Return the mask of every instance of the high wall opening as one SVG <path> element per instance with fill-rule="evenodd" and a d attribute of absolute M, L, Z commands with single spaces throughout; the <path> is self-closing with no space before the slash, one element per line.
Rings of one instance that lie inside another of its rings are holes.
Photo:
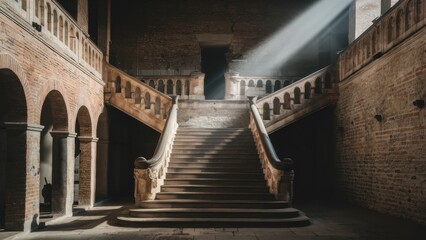
<path fill-rule="evenodd" d="M 19 129 L 13 129 L 13 123 L 27 123 L 27 110 L 25 92 L 18 78 L 10 69 L 0 69 L 0 229 L 15 230 L 21 230 L 24 218 L 25 200 L 26 159 L 26 137 L 25 130 Z"/>
<path fill-rule="evenodd" d="M 205 99 L 224 99 L 225 91 L 225 79 L 224 75 L 227 70 L 228 64 L 225 55 L 229 50 L 227 47 L 202 47 L 201 54 L 201 69 L 203 73 L 205 73 L 204 89 Z"/>
<path fill-rule="evenodd" d="M 41 118 L 40 122 L 44 127 L 40 137 L 40 210 L 41 214 L 48 213 L 54 213 L 60 215 L 65 213 L 67 197 L 67 168 L 68 159 L 67 152 L 68 138 L 69 134 L 68 129 L 68 116 L 64 99 L 60 92 L 53 90 L 47 96 L 43 104 L 41 114 Z"/>
<path fill-rule="evenodd" d="M 97 146 L 96 163 L 96 185 L 95 202 L 99 202 L 108 198 L 108 172 L 109 166 L 108 162 L 109 156 L 108 150 L 109 142 L 108 115 L 106 108 L 104 110 L 99 117 L 97 125 L 97 134 L 98 142 Z"/>

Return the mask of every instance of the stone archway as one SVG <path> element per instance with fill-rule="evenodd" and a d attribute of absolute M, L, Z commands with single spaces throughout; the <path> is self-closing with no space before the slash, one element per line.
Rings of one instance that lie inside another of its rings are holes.
<path fill-rule="evenodd" d="M 94 153 L 92 149 L 95 149 L 93 145 L 95 142 L 92 136 L 92 123 L 90 115 L 88 109 L 83 105 L 79 110 L 77 114 L 76 125 L 75 129 L 77 136 L 75 140 L 75 156 L 74 180 L 77 187 L 74 188 L 74 203 L 78 202 L 78 205 L 87 206 L 93 206 L 94 201 L 94 197 L 95 177 L 93 157 Z"/>
<path fill-rule="evenodd" d="M 108 113 L 105 107 L 103 111 L 99 116 L 97 126 L 97 131 L 96 129 L 98 139 L 96 159 L 96 190 L 95 201 L 101 201 L 107 199 L 108 195 L 108 171 L 109 161 L 108 157 L 109 141 Z"/>
<path fill-rule="evenodd" d="M 28 113 L 25 92 L 20 79 L 15 72 L 8 68 L 0 68 L 0 229 L 15 230 L 19 231 L 31 228 L 34 211 L 27 206 L 26 201 L 26 189 L 30 183 L 26 180 L 36 175 L 37 161 L 33 162 L 31 157 L 27 162 L 27 138 L 38 136 L 40 127 L 33 126 L 33 130 L 27 123 Z M 36 222 L 38 216 L 34 215 Z"/>
<path fill-rule="evenodd" d="M 67 215 L 71 214 L 72 206 L 72 201 L 71 196 L 72 190 L 68 180 L 72 175 L 71 161 L 69 161 L 69 152 L 72 140 L 76 135 L 68 133 L 68 113 L 64 98 L 58 90 L 52 90 L 45 98 L 41 111 L 40 122 L 44 127 L 40 137 L 40 190 L 39 194 L 40 198 L 40 210 L 41 214 L 48 213 L 52 213 L 56 215 Z"/>

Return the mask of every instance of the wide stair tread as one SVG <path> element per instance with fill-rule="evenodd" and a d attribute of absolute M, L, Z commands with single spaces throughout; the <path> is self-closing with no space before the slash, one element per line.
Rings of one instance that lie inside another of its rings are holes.
<path fill-rule="evenodd" d="M 284 208 L 288 207 L 288 202 L 284 201 L 280 201 L 260 200 L 222 200 L 214 200 L 214 201 L 206 199 L 166 199 L 160 200 L 156 199 L 156 200 L 143 201 L 140 207 L 145 209 L 152 208 L 170 208 L 172 207 L 183 208 L 238 208 L 266 209 L 277 209 Z"/>

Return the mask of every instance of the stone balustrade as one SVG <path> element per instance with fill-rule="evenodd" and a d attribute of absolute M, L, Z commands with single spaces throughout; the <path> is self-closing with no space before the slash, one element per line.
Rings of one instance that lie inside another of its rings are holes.
<path fill-rule="evenodd" d="M 259 110 L 265 126 L 269 133 L 276 130 L 293 121 L 300 115 L 313 111 L 317 111 L 321 109 L 332 101 L 337 101 L 337 74 L 333 67 L 327 67 L 308 76 L 258 100 L 256 104 Z"/>
<path fill-rule="evenodd" d="M 87 32 L 83 31 L 82 29 L 60 4 L 53 0 L 3 0 L 2 7 L 6 8 L 20 17 L 20 19 L 27 23 L 40 33 L 39 35 L 55 48 L 60 48 L 60 51 L 64 53 L 78 63 L 91 72 L 100 79 L 102 76 L 102 65 L 103 53 L 90 39 Z"/>
<path fill-rule="evenodd" d="M 165 94 L 170 95 L 175 95 L 182 99 L 205 100 L 204 91 L 204 80 L 205 74 L 200 72 L 194 72 L 187 76 L 146 76 L 138 77 L 141 81 L 145 83 L 151 87 Z"/>
<path fill-rule="evenodd" d="M 395 46 L 402 42 L 425 25 L 426 19 L 426 0 L 400 0 L 387 12 L 379 18 L 375 20 L 371 27 L 369 28 L 353 42 L 349 46 L 347 49 L 340 53 L 339 59 L 340 73 L 340 80 L 343 80 L 366 65 L 378 58 Z"/>
<path fill-rule="evenodd" d="M 105 83 L 105 99 L 106 103 L 111 105 L 126 113 L 151 127 L 159 132 L 162 132 L 171 106 L 172 106 L 172 99 L 168 96 L 160 92 L 135 78 L 107 63 L 104 63 L 104 72 L 103 76 Z"/>
<path fill-rule="evenodd" d="M 256 96 L 260 98 L 277 91 L 284 87 L 289 85 L 298 79 L 298 78 L 291 77 L 265 76 L 240 76 L 239 73 L 227 72 L 225 75 L 225 87 L 226 85 L 225 94 L 225 99 L 230 100 L 246 100 L 248 96 Z"/>

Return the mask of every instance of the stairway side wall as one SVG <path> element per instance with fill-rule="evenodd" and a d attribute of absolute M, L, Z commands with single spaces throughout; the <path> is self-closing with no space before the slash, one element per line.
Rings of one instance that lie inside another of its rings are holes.
<path fill-rule="evenodd" d="M 414 106 L 413 101 L 420 99 L 425 100 L 426 96 L 426 28 L 425 27 L 410 38 L 340 83 L 340 98 L 337 104 L 335 115 L 336 147 L 336 156 L 337 182 L 341 193 L 354 202 L 368 208 L 413 220 L 422 223 L 426 223 L 426 151 L 425 147 L 426 131 L 426 109 Z M 380 115 L 384 118 L 381 122 L 375 119 L 375 115 Z"/>

